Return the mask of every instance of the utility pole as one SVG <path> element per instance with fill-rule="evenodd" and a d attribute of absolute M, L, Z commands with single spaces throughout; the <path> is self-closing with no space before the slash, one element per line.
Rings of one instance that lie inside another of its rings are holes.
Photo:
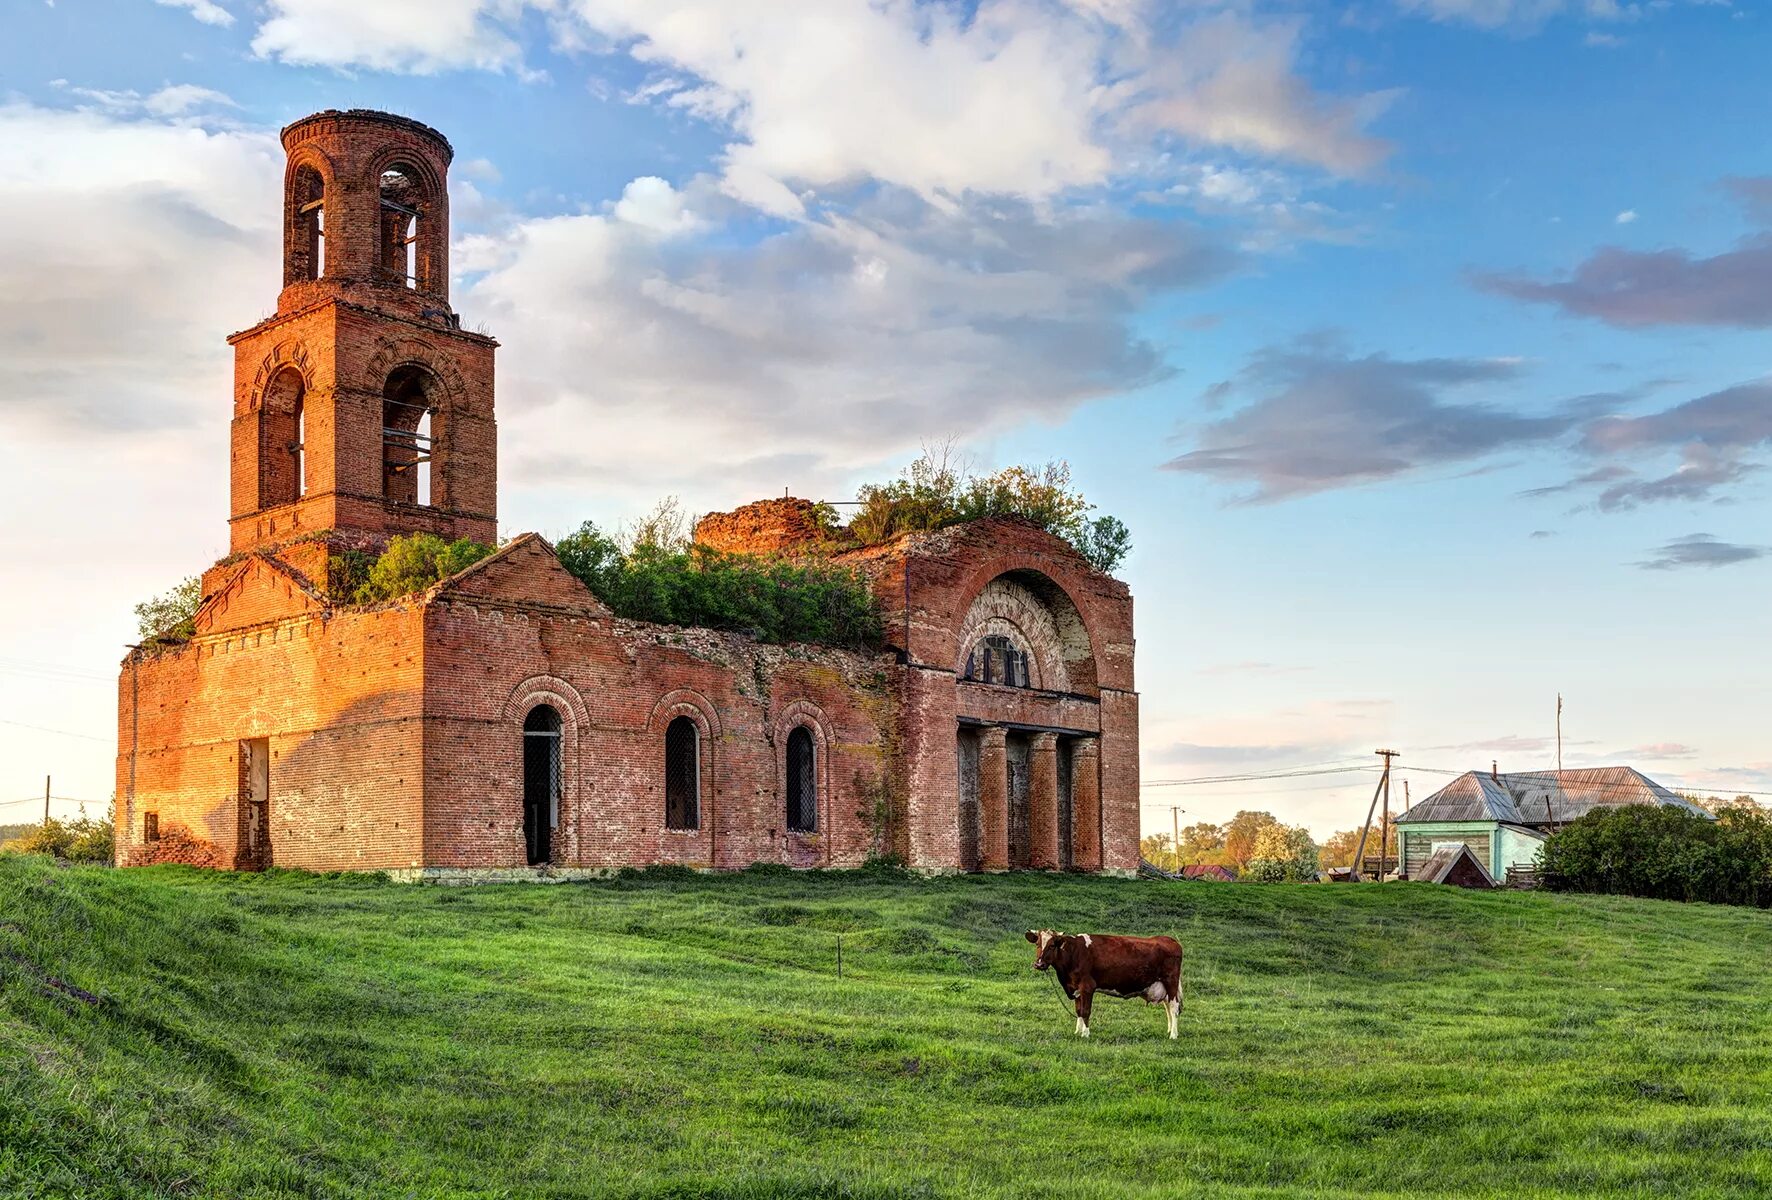
<path fill-rule="evenodd" d="M 46 832 L 50 818 L 51 782 L 51 776 L 46 775 L 44 797 L 44 828 Z"/>
<path fill-rule="evenodd" d="M 1382 777 L 1383 804 L 1381 828 L 1379 881 L 1383 881 L 1387 873 L 1389 812 L 1391 761 L 1397 753 L 1389 750 L 1380 750 L 1375 752 L 1384 758 L 1385 765 Z"/>
<path fill-rule="evenodd" d="M 1185 810 L 1177 806 L 1171 805 L 1172 817 L 1172 829 L 1173 847 L 1175 858 L 1176 873 L 1180 874 L 1182 870 L 1181 855 L 1181 849 L 1179 837 L 1179 815 Z"/>
<path fill-rule="evenodd" d="M 1374 753 L 1384 758 L 1383 774 L 1374 794 L 1356 849 L 1353 863 L 1350 869 L 1350 880 L 1357 881 L 1361 878 L 1361 869 L 1363 865 L 1363 854 L 1370 830 L 1370 826 L 1381 796 L 1384 802 L 1384 825 L 1388 825 L 1389 789 L 1391 770 L 1391 760 L 1400 754 L 1393 750 L 1380 749 Z M 1383 865 L 1385 856 L 1381 846 L 1380 861 L 1380 880 L 1383 875 Z"/>
<path fill-rule="evenodd" d="M 1557 769 L 1560 782 L 1560 775 L 1563 768 L 1562 757 L 1561 716 L 1563 705 L 1563 700 L 1560 691 L 1557 695 L 1556 716 Z"/>

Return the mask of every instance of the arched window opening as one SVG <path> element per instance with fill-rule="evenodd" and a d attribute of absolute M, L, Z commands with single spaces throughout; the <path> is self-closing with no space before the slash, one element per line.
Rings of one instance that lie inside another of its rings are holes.
<path fill-rule="evenodd" d="M 320 279 L 325 274 L 324 235 L 324 182 L 318 171 L 308 166 L 302 166 L 296 172 L 291 200 L 293 207 L 293 243 L 291 247 L 291 281 Z"/>
<path fill-rule="evenodd" d="M 295 502 L 305 493 L 305 471 L 303 445 L 305 435 L 304 390 L 301 374 L 293 369 L 285 369 L 275 376 L 265 391 L 260 407 L 260 508 Z"/>
<path fill-rule="evenodd" d="M 380 202 L 380 250 L 377 263 L 377 277 L 381 281 L 411 288 L 419 287 L 418 241 L 420 224 L 423 217 L 422 188 L 417 170 L 402 164 L 396 164 L 383 171 L 379 180 Z"/>
<path fill-rule="evenodd" d="M 788 831 L 810 834 L 816 831 L 818 799 L 815 747 L 811 733 L 806 727 L 800 726 L 791 731 L 787 739 L 786 754 L 787 777 L 786 816 Z"/>
<path fill-rule="evenodd" d="M 432 466 L 434 447 L 431 429 L 433 381 L 421 367 L 407 366 L 392 372 L 384 387 L 383 422 L 383 492 L 386 499 L 399 503 L 432 505 Z"/>
<path fill-rule="evenodd" d="M 525 718 L 523 729 L 523 820 L 528 864 L 534 865 L 551 861 L 553 832 L 558 827 L 562 769 L 562 720 L 557 710 L 545 703 L 531 710 Z"/>
<path fill-rule="evenodd" d="M 991 635 L 981 639 L 967 659 L 963 674 L 965 680 L 1022 688 L 1031 687 L 1031 674 L 1028 652 L 1017 649 L 1007 636 Z"/>
<path fill-rule="evenodd" d="M 666 828 L 678 830 L 694 830 L 699 828 L 700 772 L 700 731 L 694 720 L 687 716 L 678 716 L 668 724 L 665 741 L 666 811 Z"/>

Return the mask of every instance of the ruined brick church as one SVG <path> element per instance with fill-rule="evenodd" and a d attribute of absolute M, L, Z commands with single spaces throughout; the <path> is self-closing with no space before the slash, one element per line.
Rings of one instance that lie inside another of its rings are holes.
<path fill-rule="evenodd" d="M 405 600 L 362 606 L 330 591 L 329 558 L 417 530 L 493 543 L 498 523 L 493 338 L 462 329 L 449 304 L 448 140 L 414 120 L 372 111 L 326 111 L 285 128 L 283 284 L 275 314 L 228 339 L 235 352 L 228 557 L 204 573 L 194 635 L 133 650 L 120 672 L 116 826 L 119 863 L 181 861 L 234 869 L 384 870 L 402 879 L 570 876 L 657 863 L 726 870 L 756 863 L 848 867 L 885 853 L 927 872 L 1029 868 L 1133 872 L 1139 855 L 1138 719 L 1130 593 L 1058 538 L 1018 521 L 982 520 L 836 555 L 871 580 L 884 618 L 885 644 L 877 653 L 762 643 L 742 635 L 621 620 L 559 563 L 546 540 L 523 533 L 471 568 Z M 694 536 L 718 549 L 801 556 L 819 553 L 809 501 L 776 499 L 703 519 Z"/>

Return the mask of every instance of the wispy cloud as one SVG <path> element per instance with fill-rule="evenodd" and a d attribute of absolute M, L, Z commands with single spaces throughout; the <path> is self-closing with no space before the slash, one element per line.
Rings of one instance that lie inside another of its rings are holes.
<path fill-rule="evenodd" d="M 1568 414 L 1533 415 L 1456 396 L 1518 379 L 1523 366 L 1516 361 L 1492 359 L 1394 359 L 1380 353 L 1356 358 L 1321 337 L 1263 350 L 1235 379 L 1220 386 L 1222 394 L 1251 394 L 1254 400 L 1228 416 L 1180 435 L 1195 447 L 1163 464 L 1166 470 L 1203 475 L 1226 483 L 1254 485 L 1248 501 L 1272 501 L 1403 475 L 1426 467 L 1475 459 L 1507 447 L 1543 442 L 1564 435 L 1575 423 Z"/>
<path fill-rule="evenodd" d="M 1663 571 L 1698 567 L 1717 568 L 1772 556 L 1772 548 L 1726 542 L 1706 533 L 1695 533 L 1688 536 L 1671 540 L 1652 552 L 1652 557 L 1634 564 L 1644 569 Z"/>
<path fill-rule="evenodd" d="M 1519 273 L 1480 273 L 1473 280 L 1482 289 L 1524 301 L 1553 305 L 1569 315 L 1589 317 L 1626 328 L 1669 325 L 1772 328 L 1772 289 L 1765 284 L 1772 275 L 1772 231 L 1761 231 L 1742 240 L 1735 248 L 1704 258 L 1678 248 L 1644 252 L 1613 246 L 1599 248 L 1565 279 L 1546 281 Z M 1757 222 L 1772 222 L 1772 178 L 1726 180 L 1725 186 Z M 1619 224 L 1636 218 L 1633 211 L 1619 214 Z"/>

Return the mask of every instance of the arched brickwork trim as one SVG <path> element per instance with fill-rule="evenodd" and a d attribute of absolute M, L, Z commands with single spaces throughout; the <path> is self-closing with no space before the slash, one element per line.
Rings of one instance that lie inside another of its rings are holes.
<path fill-rule="evenodd" d="M 300 375 L 304 394 L 312 393 L 315 384 L 313 364 L 307 347 L 294 339 L 277 343 L 266 356 L 255 373 L 247 403 L 250 411 L 257 411 L 262 407 L 266 393 L 275 379 L 285 371 L 293 370 Z"/>
<path fill-rule="evenodd" d="M 570 683 L 558 677 L 539 675 L 525 679 L 515 687 L 500 713 L 509 736 L 506 740 L 512 766 L 511 779 L 523 779 L 524 724 L 530 713 L 542 704 L 552 707 L 561 717 L 560 763 L 561 767 L 559 823 L 553 834 L 553 862 L 570 864 L 580 859 L 581 823 L 583 819 L 581 756 L 582 736 L 589 725 L 588 711 L 581 695 Z M 520 844 L 523 834 L 523 797 L 520 790 L 515 798 L 515 834 Z"/>
<path fill-rule="evenodd" d="M 661 697 L 648 718 L 647 727 L 651 758 L 657 781 L 655 812 L 660 828 L 673 835 L 692 838 L 704 834 L 708 837 L 708 861 L 713 863 L 717 814 L 716 763 L 721 729 L 716 709 L 706 697 L 690 688 L 674 690 Z M 676 717 L 686 717 L 696 724 L 700 736 L 699 761 L 698 823 L 694 830 L 671 830 L 666 823 L 666 751 L 667 731 Z"/>
<path fill-rule="evenodd" d="M 801 699 L 792 702 L 782 708 L 772 723 L 778 801 L 785 829 L 788 788 L 788 738 L 796 728 L 807 729 L 813 741 L 817 824 L 814 833 L 825 836 L 827 865 L 830 857 L 833 806 L 831 760 L 830 752 L 834 740 L 829 720 L 821 708 L 810 700 Z"/>
<path fill-rule="evenodd" d="M 961 625 L 955 629 L 956 657 L 961 668 L 964 664 L 965 621 L 987 587 L 1003 576 L 1035 593 L 1053 616 L 1068 678 L 1061 686 L 1055 681 L 1046 685 L 1057 690 L 1095 690 L 1098 674 L 1094 664 L 1096 648 L 1103 644 L 1087 609 L 1077 603 L 1061 579 L 1052 574 L 1053 563 L 1047 558 L 1014 553 L 991 559 L 973 571 L 958 594 L 964 599 L 959 611 Z"/>

